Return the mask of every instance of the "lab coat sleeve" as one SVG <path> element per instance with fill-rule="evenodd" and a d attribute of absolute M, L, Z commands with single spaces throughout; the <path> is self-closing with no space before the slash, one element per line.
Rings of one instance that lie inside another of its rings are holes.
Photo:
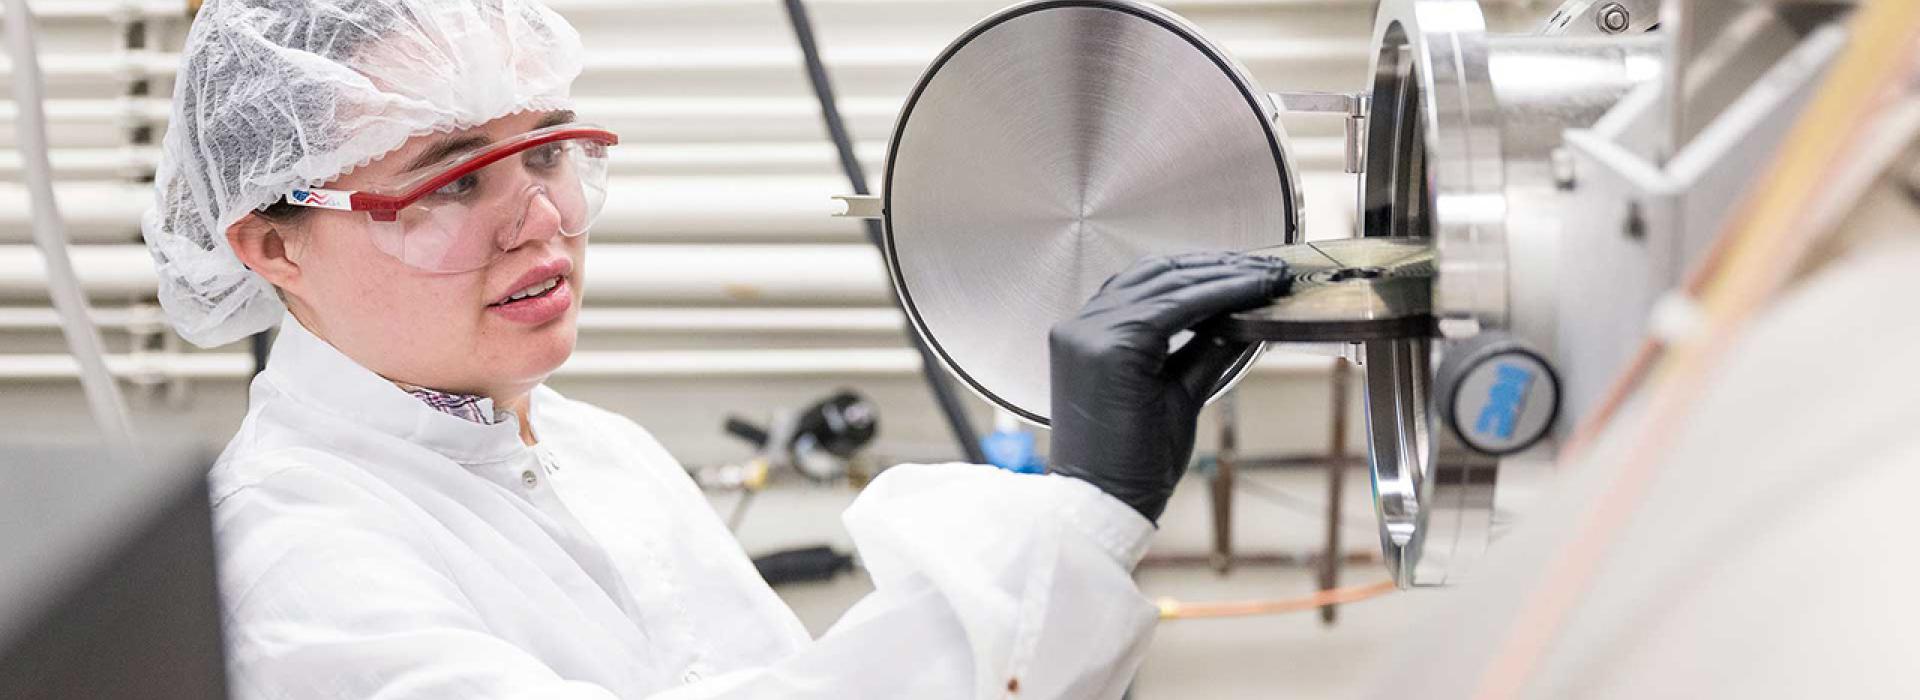
<path fill-rule="evenodd" d="M 566 680 L 528 654 L 490 634 L 457 586 L 433 566 L 437 554 L 411 538 L 405 517 L 364 487 L 307 460 L 289 459 L 261 483 L 217 494 L 216 526 L 223 550 L 221 578 L 226 602 L 231 692 L 240 698 L 552 698 L 560 700 L 610 700 L 616 696 L 602 687 Z"/>
<path fill-rule="evenodd" d="M 1157 615 L 1129 577 L 1153 528 L 1143 517 L 1086 483 L 1064 477 L 1019 475 L 970 464 L 892 468 L 871 483 L 844 517 L 876 587 L 830 630 L 785 657 L 715 675 L 659 693 L 660 698 L 1114 698 L 1122 694 L 1143 652 Z M 442 572 L 441 552 L 414 534 L 419 528 L 369 484 L 341 478 L 337 469 L 293 464 L 252 485 L 217 495 L 233 692 L 244 698 L 543 698 L 604 700 L 616 695 L 605 688 L 570 680 L 538 658 L 491 633 L 460 587 Z"/>
<path fill-rule="evenodd" d="M 976 465 L 906 465 L 889 470 L 869 485 L 844 517 L 876 589 L 823 636 L 793 656 L 763 668 L 740 671 L 677 689 L 668 698 L 838 698 L 861 697 L 969 698 L 1117 698 L 1123 693 L 1143 654 L 1157 616 L 1155 607 L 1139 593 L 1129 573 L 1143 552 L 1153 526 L 1133 510 L 1082 481 L 1058 476 L 1021 475 Z"/>

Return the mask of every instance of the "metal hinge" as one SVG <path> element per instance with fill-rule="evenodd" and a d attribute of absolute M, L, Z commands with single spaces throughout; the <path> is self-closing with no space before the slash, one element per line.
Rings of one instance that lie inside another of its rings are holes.
<path fill-rule="evenodd" d="M 884 217 L 884 198 L 878 195 L 834 195 L 833 199 L 840 202 L 844 205 L 844 209 L 834 214 L 835 217 L 866 219 L 880 219 Z"/>
<path fill-rule="evenodd" d="M 1273 92 L 1268 95 L 1279 113 L 1304 113 L 1343 114 L 1347 116 L 1345 127 L 1345 173 L 1356 174 L 1364 173 L 1365 157 L 1365 131 L 1370 109 L 1370 95 L 1363 93 L 1313 92 Z"/>

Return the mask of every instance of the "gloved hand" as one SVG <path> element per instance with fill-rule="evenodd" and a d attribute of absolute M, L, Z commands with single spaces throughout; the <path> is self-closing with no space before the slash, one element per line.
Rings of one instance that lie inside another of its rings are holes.
<path fill-rule="evenodd" d="M 1088 481 L 1156 522 L 1186 468 L 1193 448 L 1198 413 L 1225 373 L 1252 346 L 1202 335 L 1170 355 L 1169 338 L 1215 316 L 1259 307 L 1290 289 L 1292 279 L 1284 261 L 1219 252 L 1147 259 L 1108 280 L 1076 317 L 1053 326 L 1050 338 L 1052 448 L 1050 471 Z"/>

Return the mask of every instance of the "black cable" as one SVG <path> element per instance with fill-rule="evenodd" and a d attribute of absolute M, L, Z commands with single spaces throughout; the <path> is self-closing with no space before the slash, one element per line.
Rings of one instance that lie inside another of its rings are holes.
<path fill-rule="evenodd" d="M 841 574 L 849 573 L 854 570 L 854 561 L 851 555 L 838 552 L 826 544 L 783 551 L 754 557 L 751 562 L 770 586 L 777 586 L 788 583 L 828 581 Z"/>
<path fill-rule="evenodd" d="M 812 25 L 802 0 L 785 0 L 786 10 L 802 52 L 811 85 L 821 108 L 829 135 L 837 149 L 842 168 L 856 194 L 870 195 L 867 178 L 837 105 L 830 81 L 816 43 Z M 986 459 L 962 402 L 939 371 L 940 364 L 917 334 L 909 332 L 906 336 L 920 355 L 923 376 L 967 460 L 977 464 L 985 463 Z M 864 222 L 867 240 L 877 249 L 883 249 L 883 233 L 880 221 L 868 220 Z"/>

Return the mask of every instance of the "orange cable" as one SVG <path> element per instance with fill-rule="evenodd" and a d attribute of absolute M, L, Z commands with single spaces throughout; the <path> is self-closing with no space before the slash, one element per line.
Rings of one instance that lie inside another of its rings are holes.
<path fill-rule="evenodd" d="M 1384 580 L 1373 584 L 1324 590 L 1308 596 L 1285 599 L 1217 602 L 1183 602 L 1169 598 L 1163 598 L 1156 602 L 1160 609 L 1160 619 L 1166 620 L 1235 617 L 1292 613 L 1372 599 L 1394 592 L 1397 588 L 1392 580 Z"/>

